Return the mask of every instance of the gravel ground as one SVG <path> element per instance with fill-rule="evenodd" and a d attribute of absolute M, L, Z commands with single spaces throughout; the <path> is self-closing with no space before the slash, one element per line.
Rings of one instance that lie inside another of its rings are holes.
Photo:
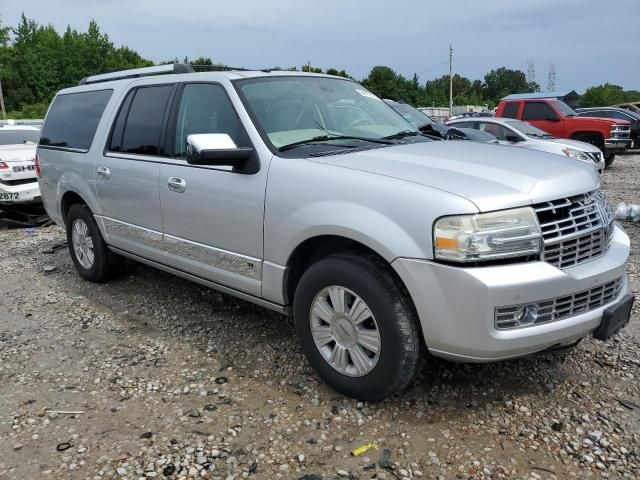
<path fill-rule="evenodd" d="M 431 358 L 415 385 L 401 395 L 378 404 L 358 403 L 327 388 L 307 365 L 289 323 L 273 313 L 141 265 L 128 264 L 124 276 L 106 285 L 92 285 L 77 278 L 67 251 L 45 252 L 65 235 L 57 226 L 30 231 L 2 229 L 0 238 L 0 479 L 99 478 L 323 479 L 490 478 L 640 478 L 640 322 L 635 308 L 631 325 L 607 344 L 587 339 L 570 355 L 549 354 L 491 365 L 457 365 Z M 614 205 L 623 200 L 639 203 L 640 155 L 619 156 L 603 177 L 603 187 Z M 634 246 L 629 268 L 634 291 L 638 284 L 640 226 L 624 223 Z M 365 442 L 377 442 L 378 447 L 354 458 L 349 451 Z"/>

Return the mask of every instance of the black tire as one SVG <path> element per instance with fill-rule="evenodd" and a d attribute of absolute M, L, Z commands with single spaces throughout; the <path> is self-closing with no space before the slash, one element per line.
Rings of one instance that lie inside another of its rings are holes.
<path fill-rule="evenodd" d="M 86 205 L 80 204 L 75 204 L 70 207 L 66 217 L 66 225 L 67 241 L 70 254 L 76 268 L 80 276 L 84 279 L 92 282 L 101 283 L 105 282 L 112 278 L 118 262 L 114 255 L 108 248 L 93 217 L 92 213 Z M 73 226 L 77 219 L 84 222 L 88 228 L 93 247 L 94 259 L 89 269 L 82 265 L 76 253 L 73 245 L 72 232 Z"/>
<path fill-rule="evenodd" d="M 418 321 L 414 306 L 408 294 L 385 262 L 375 257 L 344 253 L 332 255 L 315 263 L 304 272 L 297 286 L 294 298 L 294 323 L 307 359 L 323 380 L 340 393 L 364 401 L 379 401 L 392 394 L 402 391 L 416 376 L 421 365 L 422 340 L 418 328 Z M 358 295 L 368 306 L 376 321 L 380 337 L 380 351 L 377 363 L 366 375 L 357 377 L 345 375 L 332 367 L 319 351 L 311 334 L 310 315 L 311 306 L 318 293 L 332 285 L 343 287 Z"/>
<path fill-rule="evenodd" d="M 605 167 L 606 168 L 610 167 L 613 163 L 615 159 L 615 153 L 608 151 L 604 153 Z"/>

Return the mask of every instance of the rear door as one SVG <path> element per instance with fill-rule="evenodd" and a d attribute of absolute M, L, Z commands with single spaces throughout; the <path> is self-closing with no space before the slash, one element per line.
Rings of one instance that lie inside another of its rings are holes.
<path fill-rule="evenodd" d="M 163 135 L 170 102 L 175 88 L 174 84 L 155 84 L 137 87 L 128 92 L 115 119 L 105 150 L 97 163 L 95 174 L 97 190 L 102 212 L 101 216 L 108 243 L 113 246 L 160 262 L 163 258 L 162 217 L 158 187 L 160 162 L 165 154 L 161 139 Z"/>
<path fill-rule="evenodd" d="M 530 123 L 540 129 L 558 137 L 564 137 L 563 124 L 559 116 L 551 106 L 545 102 L 539 101 L 525 101 L 522 116 L 522 120 Z"/>
<path fill-rule="evenodd" d="M 164 224 L 165 248 L 168 252 L 167 261 L 170 265 L 198 276 L 255 295 L 260 295 L 263 240 L 264 201 L 267 169 L 264 165 L 257 173 L 246 174 L 225 166 L 194 166 L 187 163 L 185 157 L 187 135 L 199 133 L 227 133 L 238 147 L 253 147 L 226 89 L 219 83 L 185 83 L 175 101 L 171 125 L 166 136 L 174 155 L 174 161 L 161 164 L 159 187 Z"/>

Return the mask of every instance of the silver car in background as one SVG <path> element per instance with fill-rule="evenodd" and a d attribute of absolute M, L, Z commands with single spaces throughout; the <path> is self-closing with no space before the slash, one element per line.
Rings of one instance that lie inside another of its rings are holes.
<path fill-rule="evenodd" d="M 500 144 L 520 147 L 552 153 L 595 165 L 600 173 L 605 167 L 604 157 L 601 150 L 595 146 L 585 142 L 555 137 L 526 122 L 516 119 L 496 117 L 475 117 L 471 118 L 463 118 L 446 122 L 446 125 L 462 128 L 472 128 L 489 133 L 496 137 Z"/>
<path fill-rule="evenodd" d="M 467 362 L 495 361 L 573 345 L 588 334 L 605 341 L 628 323 L 632 304 L 626 270 L 630 247 L 627 235 L 614 221 L 606 199 L 599 190 L 600 177 L 592 165 L 534 150 L 471 142 L 450 142 L 429 139 L 368 90 L 352 80 L 324 75 L 278 71 L 240 71 L 160 74 L 187 70 L 172 65 L 89 77 L 79 86 L 59 91 L 48 111 L 38 149 L 41 192 L 49 215 L 67 231 L 70 255 L 81 277 L 98 283 L 111 279 L 119 257 L 130 258 L 293 317 L 302 350 L 319 375 L 338 391 L 363 400 L 379 400 L 403 389 L 417 376 L 426 354 Z"/>

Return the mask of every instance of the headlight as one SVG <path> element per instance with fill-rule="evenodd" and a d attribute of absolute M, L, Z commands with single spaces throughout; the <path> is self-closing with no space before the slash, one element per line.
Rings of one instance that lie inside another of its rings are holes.
<path fill-rule="evenodd" d="M 458 262 L 473 262 L 536 255 L 540 254 L 541 244 L 541 233 L 536 216 L 532 208 L 526 207 L 515 209 L 481 214 L 444 217 L 436 221 L 434 228 L 434 253 L 436 259 Z"/>
<path fill-rule="evenodd" d="M 570 158 L 578 160 L 587 161 L 592 161 L 592 160 L 586 153 L 579 150 L 574 149 L 570 148 L 566 148 L 562 150 L 565 155 Z"/>

